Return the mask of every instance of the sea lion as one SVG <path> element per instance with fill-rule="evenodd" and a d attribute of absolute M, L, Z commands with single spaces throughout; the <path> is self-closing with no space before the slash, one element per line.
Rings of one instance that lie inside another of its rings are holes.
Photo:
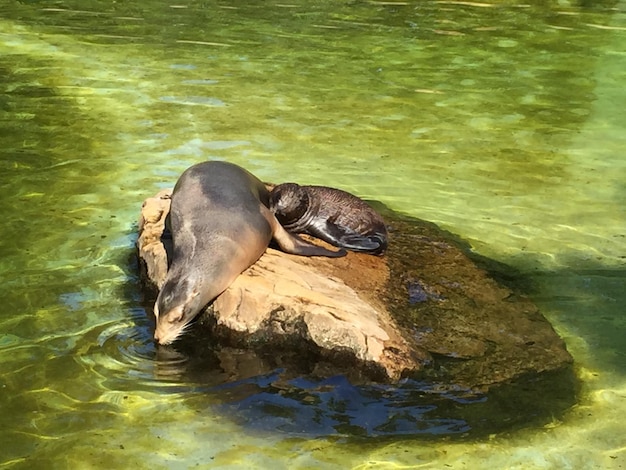
<path fill-rule="evenodd" d="M 308 234 L 326 241 L 330 244 L 352 250 L 374 254 L 381 254 L 387 249 L 387 231 L 383 218 L 363 200 L 347 192 L 337 189 L 321 186 L 303 186 L 293 183 L 283 183 L 274 187 L 270 193 L 270 207 L 278 220 L 289 232 Z"/>
<path fill-rule="evenodd" d="M 281 249 L 289 253 L 308 256 L 323 256 L 336 257 L 345 255 L 345 251 L 332 251 L 311 244 L 287 232 L 280 224 L 269 208 L 269 193 L 261 181 L 244 169 L 234 164 L 218 161 L 208 161 L 194 165 L 183 172 L 176 184 L 172 194 L 169 221 L 173 245 L 171 264 L 155 303 L 154 312 L 156 318 L 155 339 L 159 344 L 169 344 L 181 335 L 197 314 L 229 286 L 238 275 L 258 260 L 274 238 Z"/>

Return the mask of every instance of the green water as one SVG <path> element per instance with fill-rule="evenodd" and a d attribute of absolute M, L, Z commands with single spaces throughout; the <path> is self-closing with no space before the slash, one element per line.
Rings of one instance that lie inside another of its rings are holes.
<path fill-rule="evenodd" d="M 0 244 L 0 408 L 0 467 L 5 468 L 482 468 L 624 468 L 626 464 L 626 342 L 626 213 L 626 4 L 622 1 L 580 2 L 284 2 L 107 2 L 103 1 L 5 2 L 0 12 L 0 155 L 4 236 Z M 141 200 L 172 184 L 184 167 L 207 158 L 227 159 L 243 165 L 265 180 L 332 185 L 384 203 L 392 209 L 438 223 L 470 242 L 476 251 L 521 270 L 535 300 L 566 341 L 584 386 L 579 404 L 550 422 L 469 440 L 402 436 L 353 440 L 341 432 L 285 432 L 242 418 L 248 394 L 226 393 L 160 376 L 131 254 Z"/>

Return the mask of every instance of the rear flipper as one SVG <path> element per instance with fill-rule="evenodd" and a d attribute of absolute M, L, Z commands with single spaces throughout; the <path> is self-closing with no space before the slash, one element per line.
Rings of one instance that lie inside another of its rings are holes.
<path fill-rule="evenodd" d="M 379 236 L 379 234 L 365 236 L 359 235 L 345 236 L 341 239 L 340 239 L 338 244 L 332 243 L 336 246 L 342 247 L 354 251 L 378 255 L 383 253 L 387 247 L 386 241 Z"/>
<path fill-rule="evenodd" d="M 307 228 L 307 233 L 323 240 L 335 246 L 345 248 L 354 251 L 375 254 L 381 254 L 387 249 L 387 242 L 385 234 L 376 232 L 371 234 L 361 234 L 348 228 L 330 223 L 326 220 L 323 224 L 315 225 Z"/>

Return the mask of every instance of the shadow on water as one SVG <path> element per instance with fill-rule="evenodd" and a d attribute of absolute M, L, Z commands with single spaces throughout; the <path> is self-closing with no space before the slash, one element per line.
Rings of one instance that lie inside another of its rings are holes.
<path fill-rule="evenodd" d="M 565 326 L 572 339 L 583 341 L 589 366 L 595 369 L 607 370 L 626 378 L 626 348 L 624 344 L 624 333 L 626 329 L 626 317 L 623 306 L 625 301 L 626 267 L 605 266 L 591 260 L 570 259 L 562 261 L 566 265 L 575 267 L 561 270 L 541 272 L 534 275 L 535 286 L 532 294 L 539 305 L 548 304 L 555 321 Z"/>
<path fill-rule="evenodd" d="M 590 358 L 590 363 L 602 368 L 608 367 L 615 372 L 626 376 L 626 350 L 623 339 L 626 328 L 626 318 L 623 307 L 626 300 L 624 288 L 626 284 L 626 260 L 619 264 L 606 265 L 590 256 L 582 258 L 580 254 L 559 256 L 558 263 L 563 268 L 541 269 L 537 268 L 541 263 L 534 256 L 523 253 L 512 257 L 508 264 L 481 255 L 473 251 L 470 244 L 458 237 L 451 235 L 472 261 L 485 270 L 497 281 L 518 293 L 531 297 L 551 321 L 569 331 L 570 335 L 585 340 Z M 624 237 L 622 233 L 614 237 Z M 619 199 L 626 201 L 626 196 Z"/>
<path fill-rule="evenodd" d="M 351 439 L 406 436 L 425 439 L 454 438 L 477 438 L 527 427 L 538 427 L 559 419 L 576 403 L 579 384 L 572 366 L 553 372 L 522 376 L 513 382 L 494 387 L 484 394 L 427 378 L 408 378 L 392 385 L 372 382 L 349 366 L 343 367 L 325 361 L 309 351 L 299 352 L 272 349 L 248 350 L 220 346 L 208 338 L 201 318 L 185 337 L 170 347 L 155 347 L 155 380 L 179 385 L 185 390 L 203 393 L 213 405 L 199 404 L 199 412 L 207 412 L 207 406 L 247 429 L 308 437 L 336 436 Z M 513 289 L 528 291 L 533 284 L 520 272 L 503 264 L 472 254 L 482 266 Z M 467 255 L 471 255 L 471 246 L 457 237 L 451 235 Z M 126 291 L 136 298 L 139 282 L 135 279 Z M 151 317 L 153 298 L 144 298 L 145 312 Z"/>

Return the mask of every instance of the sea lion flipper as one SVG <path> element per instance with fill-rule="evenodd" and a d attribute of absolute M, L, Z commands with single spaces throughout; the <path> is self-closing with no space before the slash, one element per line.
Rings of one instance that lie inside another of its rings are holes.
<path fill-rule="evenodd" d="M 337 225 L 331 221 L 315 221 L 318 222 L 308 227 L 307 233 L 321 239 L 335 246 L 345 248 L 350 250 L 374 254 L 379 254 L 386 250 L 387 245 L 385 236 L 377 233 L 367 234 L 362 234 L 342 225 Z"/>
<path fill-rule="evenodd" d="M 308 242 L 286 231 L 270 211 L 267 209 L 268 215 L 268 219 L 271 220 L 273 235 L 274 239 L 282 250 L 288 253 L 297 255 L 308 256 L 341 257 L 347 254 L 345 250 L 341 249 L 336 251 L 332 251 Z"/>
<path fill-rule="evenodd" d="M 376 254 L 381 253 L 385 248 L 378 237 L 370 236 L 355 235 L 353 236 L 346 236 L 339 240 L 339 246 L 355 251 L 358 251 Z"/>
<path fill-rule="evenodd" d="M 364 252 L 378 255 L 383 253 L 387 248 L 387 242 L 386 235 L 378 232 L 366 234 L 355 233 L 351 234 L 347 233 L 342 238 L 339 246 L 356 251 Z"/>

